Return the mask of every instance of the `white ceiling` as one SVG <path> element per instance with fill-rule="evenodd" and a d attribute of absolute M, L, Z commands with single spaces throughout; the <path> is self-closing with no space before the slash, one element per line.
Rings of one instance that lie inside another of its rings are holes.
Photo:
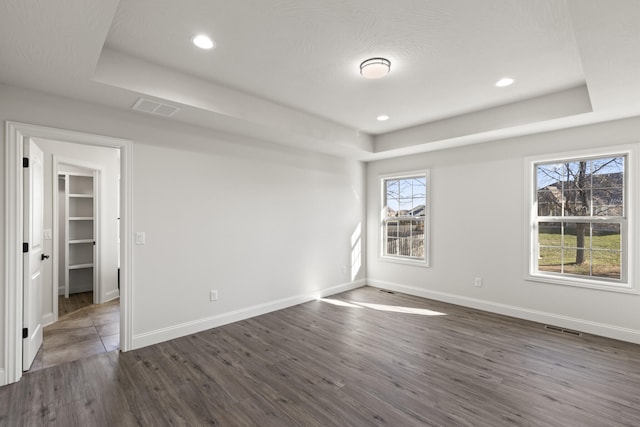
<path fill-rule="evenodd" d="M 142 96 L 182 108 L 171 119 L 222 131 L 365 160 L 380 158 L 636 115 L 640 113 L 640 2 L 631 0 L 334 0 L 179 0 L 3 0 L 0 4 L 0 82 L 40 90 L 127 110 Z M 359 62 L 378 55 L 391 59 L 391 74 L 379 80 L 366 80 L 359 75 Z M 213 36 L 218 48 L 203 52 L 190 43 L 192 35 L 202 32 Z M 515 78 L 515 85 L 497 89 L 493 83 L 505 75 Z M 386 123 L 375 120 L 382 113 L 392 117 Z"/>

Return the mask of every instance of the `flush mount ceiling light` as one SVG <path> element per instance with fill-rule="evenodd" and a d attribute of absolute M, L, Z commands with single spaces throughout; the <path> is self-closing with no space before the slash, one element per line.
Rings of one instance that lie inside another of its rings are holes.
<path fill-rule="evenodd" d="M 380 121 L 385 121 L 389 119 L 390 117 L 387 115 L 381 115 L 377 117 L 377 120 Z"/>
<path fill-rule="evenodd" d="M 198 34 L 192 38 L 192 41 L 194 45 L 202 49 L 207 49 L 205 50 L 211 49 L 215 47 L 215 44 L 211 38 L 206 35 L 202 34 Z"/>
<path fill-rule="evenodd" d="M 496 82 L 495 85 L 497 87 L 505 87 L 509 86 L 514 83 L 514 79 L 508 77 L 504 77 Z"/>
<path fill-rule="evenodd" d="M 364 61 L 360 64 L 360 73 L 363 77 L 371 79 L 375 79 L 380 78 L 384 76 L 389 73 L 390 69 L 390 60 L 383 58 L 371 58 Z"/>

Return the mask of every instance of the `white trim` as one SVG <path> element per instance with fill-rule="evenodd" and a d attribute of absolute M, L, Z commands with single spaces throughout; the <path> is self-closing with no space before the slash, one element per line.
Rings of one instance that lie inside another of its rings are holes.
<path fill-rule="evenodd" d="M 117 289 L 110 291 L 105 294 L 105 298 L 104 302 L 107 302 L 117 298 L 120 296 L 120 293 L 118 289 Z"/>
<path fill-rule="evenodd" d="M 54 321 L 54 313 L 48 313 L 43 315 L 41 321 L 43 328 L 57 321 L 57 316 Z M 54 295 L 54 300 L 57 301 L 57 295 Z"/>
<path fill-rule="evenodd" d="M 466 297 L 442 292 L 429 290 L 401 284 L 371 279 L 367 279 L 367 285 L 378 287 L 421 297 L 508 316 L 544 324 L 548 324 L 604 337 L 640 344 L 640 330 L 627 328 L 546 312 L 535 310 L 473 298 Z"/>
<path fill-rule="evenodd" d="M 131 348 L 132 315 L 131 311 L 131 253 L 132 237 L 130 233 L 132 225 L 132 142 L 129 140 L 22 123 L 7 121 L 5 127 L 5 256 L 4 294 L 5 308 L 4 377 L 0 383 L 2 385 L 18 381 L 22 375 L 22 340 L 20 332 L 22 323 L 22 292 L 21 288 L 22 266 L 22 162 L 23 152 L 22 141 L 24 137 L 42 138 L 88 145 L 116 148 L 120 149 L 121 173 L 121 229 L 125 231 L 121 236 L 121 289 L 125 296 L 121 302 L 121 339 L 120 347 L 123 352 Z"/>
<path fill-rule="evenodd" d="M 22 210 L 22 191 L 23 175 L 21 170 L 21 163 L 23 155 L 23 135 L 21 131 L 7 122 L 5 133 L 5 253 L 4 300 L 5 304 L 4 311 L 5 315 L 4 322 L 5 327 L 4 336 L 5 381 L 2 385 L 18 381 L 22 374 L 22 339 L 19 333 L 22 323 L 22 255 L 21 251 L 23 223 Z"/>
<path fill-rule="evenodd" d="M 0 384 L 6 384 L 6 380 L 5 371 L 4 369 L 0 368 Z"/>
<path fill-rule="evenodd" d="M 133 349 L 136 349 L 192 334 L 231 323 L 247 319 L 308 302 L 314 300 L 339 293 L 362 287 L 366 285 L 365 279 L 359 279 L 359 280 L 342 284 L 314 292 L 268 302 L 237 310 L 184 323 L 171 326 L 140 334 L 133 336 Z"/>
<path fill-rule="evenodd" d="M 640 173 L 640 157 L 638 153 L 640 144 L 627 144 L 622 145 L 532 156 L 524 159 L 524 196 L 525 209 L 524 228 L 525 232 L 524 269 L 524 280 L 607 291 L 634 294 L 640 294 L 640 269 L 637 262 L 640 255 L 640 199 L 637 195 L 637 178 Z M 533 169 L 534 164 L 548 162 L 563 162 L 573 160 L 598 158 L 605 156 L 626 156 L 625 173 L 625 190 L 624 194 L 625 206 L 624 221 L 621 221 L 622 243 L 622 263 L 626 268 L 620 281 L 605 279 L 600 280 L 596 277 L 583 277 L 571 275 L 561 275 L 534 271 L 537 264 L 535 257 L 535 240 L 533 236 L 536 226 L 533 222 L 535 203 L 535 175 Z"/>
<path fill-rule="evenodd" d="M 379 174 L 378 179 L 380 183 L 380 197 L 379 201 L 380 209 L 378 229 L 378 260 L 392 263 L 409 265 L 426 268 L 430 267 L 431 249 L 430 240 L 431 242 L 431 219 L 431 204 L 430 200 L 431 184 L 430 169 L 422 169 L 407 172 Z M 425 253 L 424 260 L 410 257 L 385 255 L 384 252 L 386 243 L 384 237 L 385 210 L 383 205 L 386 199 L 384 184 L 385 180 L 394 179 L 412 178 L 418 176 L 425 176 L 425 214 L 424 223 L 425 239 L 424 237 Z"/>

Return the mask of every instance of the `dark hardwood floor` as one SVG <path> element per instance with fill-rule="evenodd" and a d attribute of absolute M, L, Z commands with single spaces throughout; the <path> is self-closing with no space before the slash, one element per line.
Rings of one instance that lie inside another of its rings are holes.
<path fill-rule="evenodd" d="M 26 374 L 20 382 L 0 388 L 0 425 L 135 426 L 363 426 L 640 426 L 640 346 L 588 335 L 578 337 L 544 329 L 542 325 L 400 294 L 391 294 L 367 287 L 126 353 L 110 352 Z"/>

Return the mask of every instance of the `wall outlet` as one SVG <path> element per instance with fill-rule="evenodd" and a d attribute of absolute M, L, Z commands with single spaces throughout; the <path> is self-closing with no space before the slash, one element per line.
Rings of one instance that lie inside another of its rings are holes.
<path fill-rule="evenodd" d="M 216 290 L 210 290 L 210 301 L 216 301 L 218 298 L 218 291 Z"/>
<path fill-rule="evenodd" d="M 482 287 L 483 283 L 482 282 L 482 278 L 478 277 L 477 276 L 474 280 L 474 286 L 477 287 Z"/>
<path fill-rule="evenodd" d="M 347 273 L 347 267 L 348 266 L 344 265 L 342 267 L 342 273 L 345 274 Z"/>

